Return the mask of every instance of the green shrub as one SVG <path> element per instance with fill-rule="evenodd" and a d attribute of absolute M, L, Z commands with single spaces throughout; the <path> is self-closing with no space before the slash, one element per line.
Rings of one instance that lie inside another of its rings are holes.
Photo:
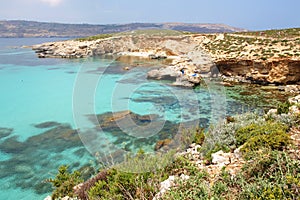
<path fill-rule="evenodd" d="M 170 188 L 172 189 L 165 194 L 163 199 L 178 199 L 187 200 L 192 199 L 196 200 L 205 199 L 210 199 L 209 196 L 209 192 L 210 194 L 209 188 L 208 175 L 204 172 L 197 171 L 199 172 L 193 176 L 189 178 L 191 179 L 185 180 L 177 180 L 175 183 L 176 187 Z"/>
<path fill-rule="evenodd" d="M 287 100 L 286 102 L 278 104 L 277 109 L 277 114 L 284 114 L 282 113 L 287 114 L 289 111 L 289 107 L 291 106 L 289 102 Z"/>
<path fill-rule="evenodd" d="M 154 171 L 163 169 L 166 166 L 174 159 L 174 154 L 177 152 L 174 150 L 169 150 L 168 152 L 161 154 L 149 154 L 145 153 L 141 148 L 136 154 L 130 154 L 126 155 L 125 160 L 121 163 L 115 165 L 116 170 L 131 172 L 136 173 L 140 173 Z"/>
<path fill-rule="evenodd" d="M 234 120 L 229 120 L 227 119 L 223 121 L 221 121 L 214 126 L 211 126 L 205 135 L 205 139 L 201 149 L 201 152 L 206 159 L 210 160 L 210 157 L 211 153 L 214 153 L 220 150 L 227 151 L 237 148 L 236 143 L 236 131 L 242 127 L 248 126 L 250 124 L 260 124 L 265 123 L 265 119 L 253 113 L 244 113 L 244 114 L 231 117 Z"/>
<path fill-rule="evenodd" d="M 55 188 L 52 194 L 52 198 L 55 199 L 59 197 L 69 196 L 74 198 L 73 187 L 84 181 L 81 179 L 80 174 L 78 171 L 74 171 L 73 173 L 69 173 L 68 170 L 68 166 L 64 166 L 64 165 L 60 167 L 59 166 L 58 173 L 55 178 L 56 179 L 47 179 L 46 182 L 50 182 L 53 186 Z"/>
<path fill-rule="evenodd" d="M 195 175 L 199 170 L 195 165 L 194 163 L 193 163 L 187 158 L 183 156 L 179 156 L 175 158 L 173 162 L 164 168 L 163 173 L 163 174 L 174 175 L 180 175 L 184 173 L 184 174 L 189 175 Z M 167 178 L 169 177 L 164 177 Z"/>
<path fill-rule="evenodd" d="M 269 148 L 273 150 L 281 150 L 286 146 L 289 144 L 290 137 L 289 136 L 286 132 L 287 132 L 288 128 L 287 126 L 277 122 L 267 121 L 267 122 L 260 124 L 251 124 L 247 126 L 243 127 L 242 127 L 236 131 L 236 140 L 238 145 L 242 145 L 244 146 L 240 149 L 244 152 L 249 153 L 253 151 L 256 151 L 263 148 Z"/>
<path fill-rule="evenodd" d="M 90 199 L 114 199 L 118 200 L 125 199 L 147 199 L 152 198 L 155 190 L 154 186 L 147 181 L 153 177 L 153 173 L 147 172 L 149 173 L 138 174 L 122 172 L 115 169 L 110 169 L 107 173 L 107 180 L 101 180 L 96 183 L 88 192 Z"/>
<path fill-rule="evenodd" d="M 228 184 L 221 182 L 223 181 L 219 181 L 215 182 L 215 183 L 212 188 L 213 194 L 214 196 L 219 197 L 223 196 L 228 190 L 227 185 Z"/>
<path fill-rule="evenodd" d="M 199 173 L 199 169 L 191 162 L 186 158 L 182 156 L 178 156 L 173 162 L 163 168 L 158 170 L 154 172 L 136 173 L 127 173 L 123 171 L 118 168 L 114 168 L 107 171 L 106 179 L 97 181 L 88 191 L 89 199 L 152 199 L 159 189 L 159 184 L 163 181 L 167 179 L 171 175 L 178 175 L 185 174 L 194 176 Z"/>
<path fill-rule="evenodd" d="M 201 129 L 199 128 L 195 130 L 193 142 L 194 143 L 201 145 L 202 145 L 205 139 L 204 129 L 203 128 Z"/>
<path fill-rule="evenodd" d="M 242 191 L 241 195 L 246 199 L 297 199 L 300 194 L 300 161 L 292 158 L 290 155 L 284 152 L 267 150 L 266 149 L 257 153 L 252 162 L 245 165 L 241 174 L 245 182 Z"/>

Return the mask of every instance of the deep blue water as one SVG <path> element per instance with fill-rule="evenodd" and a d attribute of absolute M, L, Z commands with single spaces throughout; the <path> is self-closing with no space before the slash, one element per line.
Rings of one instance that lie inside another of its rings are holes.
<path fill-rule="evenodd" d="M 42 199 L 48 195 L 51 187 L 42 180 L 54 176 L 59 166 L 63 164 L 69 164 L 73 170 L 89 165 L 97 167 L 97 162 L 92 154 L 99 151 L 111 153 L 127 145 L 131 151 L 137 151 L 136 139 L 134 142 L 123 139 L 119 143 L 115 142 L 120 138 L 118 134 L 102 133 L 98 143 L 88 144 L 83 145 L 74 129 L 83 130 L 94 125 L 89 116 L 99 114 L 129 110 L 141 115 L 150 114 L 156 114 L 161 122 L 167 121 L 178 124 L 195 120 L 206 128 L 210 124 L 227 115 L 241 112 L 249 108 L 242 102 L 227 95 L 228 91 L 221 86 L 208 82 L 206 86 L 194 90 L 181 88 L 171 87 L 168 82 L 151 81 L 146 79 L 146 74 L 150 67 L 142 64 L 138 67 L 128 71 L 122 70 L 127 63 L 122 63 L 115 60 L 102 58 L 72 59 L 39 59 L 30 48 L 20 48 L 24 45 L 36 44 L 55 40 L 46 38 L 24 39 L 14 39 L 0 38 L 0 128 L 0 199 Z M 156 125 L 141 133 L 141 129 L 122 130 L 134 138 L 144 137 L 143 149 L 149 152 L 153 151 L 155 143 L 145 142 L 148 134 L 155 134 L 161 127 Z M 36 125 L 45 122 L 53 122 L 52 126 L 42 128 Z M 108 142 L 116 144 L 113 148 L 103 145 Z M 160 63 L 154 63 L 152 67 L 157 67 Z M 163 122 L 158 124 L 164 126 Z"/>

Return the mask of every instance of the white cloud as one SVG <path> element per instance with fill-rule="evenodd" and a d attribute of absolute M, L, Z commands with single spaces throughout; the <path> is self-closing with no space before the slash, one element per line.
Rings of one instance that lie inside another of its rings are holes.
<path fill-rule="evenodd" d="M 63 0 L 40 0 L 43 2 L 49 4 L 49 5 L 55 7 L 53 6 L 57 6 L 63 2 Z"/>

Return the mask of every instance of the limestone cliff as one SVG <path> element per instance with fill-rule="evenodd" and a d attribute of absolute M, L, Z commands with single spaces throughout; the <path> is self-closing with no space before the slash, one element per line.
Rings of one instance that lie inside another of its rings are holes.
<path fill-rule="evenodd" d="M 263 61 L 255 60 L 238 60 L 234 59 L 222 60 L 216 61 L 216 64 L 221 74 L 232 77 L 233 76 L 237 76 L 244 77 L 245 79 L 255 83 L 264 84 L 270 83 L 281 84 L 292 84 L 300 82 L 300 60 L 283 58 L 275 59 Z"/>
<path fill-rule="evenodd" d="M 218 74 L 218 70 L 223 76 L 238 77 L 249 82 L 264 84 L 300 84 L 300 30 L 296 29 L 288 32 L 276 32 L 277 35 L 253 35 L 244 33 L 236 34 L 192 34 L 188 35 L 180 34 L 173 35 L 163 34 L 136 34 L 133 32 L 121 35 L 117 34 L 107 38 L 94 40 L 73 40 L 37 45 L 33 47 L 39 57 L 83 58 L 84 57 L 104 55 L 131 56 L 138 56 L 147 57 L 153 59 L 161 59 L 168 58 L 173 59 L 172 65 L 165 69 L 159 69 L 148 73 L 149 78 L 159 79 L 170 78 L 174 81 L 174 85 L 194 86 L 200 83 L 201 77 L 208 75 Z M 281 37 L 284 33 L 286 37 Z"/>

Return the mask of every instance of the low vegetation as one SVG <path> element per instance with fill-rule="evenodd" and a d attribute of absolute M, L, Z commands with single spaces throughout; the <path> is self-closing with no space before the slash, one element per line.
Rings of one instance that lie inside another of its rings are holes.
<path fill-rule="evenodd" d="M 283 151 L 277 151 L 265 150 L 265 151 L 257 153 L 251 162 L 246 163 L 240 173 L 233 177 L 227 171 L 223 170 L 223 172 L 212 180 L 210 176 L 204 171 L 197 171 L 195 175 L 190 177 L 188 181 L 179 180 L 175 185 L 163 198 L 168 199 L 242 199 L 246 200 L 251 199 L 298 199 L 300 194 L 300 175 L 299 160 L 293 159 L 290 155 Z"/>
<path fill-rule="evenodd" d="M 299 37 L 300 33 L 300 28 L 290 28 L 288 29 L 278 29 L 262 31 L 258 31 L 242 32 L 238 33 L 238 34 L 250 36 L 261 36 L 273 38 L 281 38 L 285 37 L 286 38 L 290 38 Z"/>
<path fill-rule="evenodd" d="M 120 36 L 128 35 L 139 36 L 137 35 L 152 36 L 178 36 L 183 35 L 188 33 L 188 32 L 172 30 L 164 29 L 149 29 L 145 30 L 137 30 L 126 32 L 124 32 L 116 34 L 117 36 L 122 35 Z"/>
<path fill-rule="evenodd" d="M 287 114 L 289 111 L 289 107 L 291 106 L 289 102 L 287 101 L 288 102 L 281 103 L 278 105 L 277 110 L 277 114 Z"/>
<path fill-rule="evenodd" d="M 83 38 L 79 38 L 75 40 L 82 42 L 85 41 L 91 41 L 100 39 L 104 39 L 109 38 L 113 36 L 113 34 L 98 34 L 100 35 L 91 36 Z"/>
<path fill-rule="evenodd" d="M 287 57 L 299 57 L 300 53 L 300 28 L 296 28 L 292 29 L 272 30 L 265 31 L 249 32 L 232 33 L 224 34 L 224 38 L 221 39 L 216 36 L 218 35 L 207 35 L 206 37 L 210 39 L 210 42 L 204 44 L 203 47 L 214 55 L 231 57 L 234 58 L 245 58 L 261 60 L 266 60 L 272 57 L 282 58 Z"/>
<path fill-rule="evenodd" d="M 52 184 L 54 188 L 54 190 L 52 194 L 52 198 L 55 199 L 56 199 L 63 196 L 75 196 L 73 188 L 74 187 L 80 183 L 84 181 L 83 180 L 79 171 L 75 171 L 72 173 L 71 174 L 68 170 L 68 166 L 61 166 L 58 170 L 58 172 L 55 178 L 56 179 L 47 179 L 46 182 L 48 182 Z"/>
<path fill-rule="evenodd" d="M 88 41 L 92 41 L 100 39 L 104 39 L 112 37 L 124 36 L 128 35 L 135 36 L 143 35 L 144 36 L 178 36 L 187 34 L 191 34 L 192 33 L 181 31 L 169 30 L 153 29 L 150 29 L 146 30 L 137 30 L 126 32 L 117 33 L 107 34 L 100 34 L 92 36 L 81 38 L 76 39 L 76 40 L 81 42 Z"/>

